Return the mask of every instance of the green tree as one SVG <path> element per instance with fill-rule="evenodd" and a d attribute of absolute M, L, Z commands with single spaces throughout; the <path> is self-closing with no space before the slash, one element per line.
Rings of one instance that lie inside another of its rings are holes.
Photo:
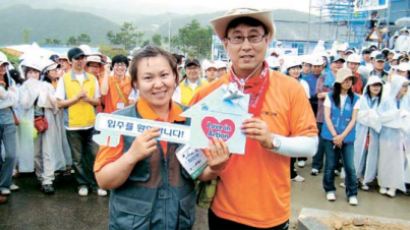
<path fill-rule="evenodd" d="M 66 44 L 69 46 L 74 46 L 78 45 L 78 42 L 76 37 L 72 36 L 70 36 L 67 41 Z"/>
<path fill-rule="evenodd" d="M 89 35 L 87 34 L 81 33 L 83 34 L 80 34 L 77 38 L 77 43 L 80 44 L 87 44 L 91 43 L 91 39 Z"/>
<path fill-rule="evenodd" d="M 127 56 L 128 54 L 128 53 L 125 49 L 116 47 L 113 47 L 109 45 L 102 45 L 99 47 L 99 51 L 104 54 L 112 58 L 112 57 L 120 54 L 123 55 Z"/>
<path fill-rule="evenodd" d="M 119 32 L 115 33 L 111 31 L 107 32 L 107 37 L 111 44 L 118 45 L 123 45 L 126 50 L 129 50 L 142 43 L 142 40 L 144 33 L 139 31 L 138 30 L 133 24 L 128 22 L 124 22 L 124 23 L 121 27 Z"/>
<path fill-rule="evenodd" d="M 184 53 L 188 54 L 188 56 L 199 58 L 209 58 L 211 54 L 212 36 L 212 30 L 209 26 L 205 27 L 201 27 L 201 26 L 197 20 L 192 20 L 190 23 L 179 29 L 178 34 L 173 37 L 171 42 L 173 46 L 175 46 Z"/>
<path fill-rule="evenodd" d="M 161 46 L 162 44 L 162 38 L 160 34 L 154 34 L 151 39 L 153 44 L 157 46 Z"/>
<path fill-rule="evenodd" d="M 45 40 L 44 44 L 49 45 L 60 45 L 62 44 L 61 40 L 60 40 L 56 38 L 45 38 Z"/>
<path fill-rule="evenodd" d="M 143 42 L 141 47 L 147 46 L 148 45 L 152 43 L 148 40 L 146 40 L 144 41 Z"/>

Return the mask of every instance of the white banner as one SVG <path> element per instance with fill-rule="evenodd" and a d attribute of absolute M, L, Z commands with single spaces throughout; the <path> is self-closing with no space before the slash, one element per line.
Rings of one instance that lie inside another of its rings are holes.
<path fill-rule="evenodd" d="M 355 0 L 354 5 L 354 10 L 355 12 L 360 11 L 369 11 L 376 10 L 387 9 L 388 7 L 388 0 Z"/>

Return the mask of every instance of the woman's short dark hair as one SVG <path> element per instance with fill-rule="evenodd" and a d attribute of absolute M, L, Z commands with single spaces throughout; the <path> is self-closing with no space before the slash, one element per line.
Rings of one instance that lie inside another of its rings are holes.
<path fill-rule="evenodd" d="M 178 83 L 178 75 L 176 58 L 170 53 L 158 47 L 150 45 L 148 45 L 136 51 L 133 55 L 129 71 L 131 76 L 131 80 L 133 84 L 137 82 L 138 68 L 138 64 L 142 59 L 146 58 L 162 56 L 163 57 L 167 60 L 171 68 L 173 73 L 176 77 L 176 83 Z"/>
<path fill-rule="evenodd" d="M 264 30 L 264 34 L 266 35 L 268 31 L 267 27 L 260 21 L 250 17 L 241 17 L 233 20 L 227 25 L 225 32 L 225 37 L 227 37 L 228 33 L 229 30 L 235 28 L 240 25 L 242 24 L 253 27 L 262 26 Z"/>
<path fill-rule="evenodd" d="M 123 55 L 117 55 L 113 57 L 112 60 L 111 69 L 113 68 L 116 63 L 124 63 L 128 68 L 129 64 L 129 61 L 127 57 Z"/>

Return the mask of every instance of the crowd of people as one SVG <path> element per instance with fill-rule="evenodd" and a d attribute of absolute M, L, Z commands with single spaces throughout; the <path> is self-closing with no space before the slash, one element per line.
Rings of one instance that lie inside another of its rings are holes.
<path fill-rule="evenodd" d="M 41 191 L 47 194 L 53 194 L 55 190 L 53 183 L 56 172 L 70 173 L 74 169 L 74 175 L 79 185 L 78 193 L 82 196 L 88 195 L 89 189 L 95 189 L 100 196 L 107 196 L 107 191 L 98 188 L 94 178 L 92 168 L 98 147 L 92 140 L 92 136 L 95 132 L 93 128 L 96 114 L 100 112 L 111 113 L 136 103 L 140 92 L 132 85 L 129 71 L 130 57 L 122 55 L 116 55 L 112 59 L 98 52 L 93 52 L 86 44 L 69 50 L 67 54 L 60 55 L 54 54 L 46 58 L 38 56 L 34 53 L 24 55 L 24 59 L 15 67 L 10 63 L 4 53 L 0 53 L 1 74 L 1 93 L 2 121 L 5 125 L 2 135 L 2 152 L 4 156 L 2 167 L 0 190 L 2 195 L 9 195 L 12 190 L 18 190 L 19 186 L 13 183 L 11 179 L 13 174 L 35 172 L 41 187 Z M 197 59 L 182 60 L 179 55 L 178 75 L 183 76 L 178 82 L 178 86 L 173 96 L 174 100 L 184 105 L 188 105 L 195 92 L 208 83 L 213 81 L 226 72 L 228 66 L 224 61 L 213 62 L 205 60 L 202 65 L 205 77 L 202 77 L 201 64 Z M 46 128 L 38 129 L 39 124 L 45 124 Z"/>
<path fill-rule="evenodd" d="M 215 181 L 216 191 L 212 196 L 208 215 L 210 229 L 264 228 L 275 229 L 287 229 L 290 216 L 290 181 L 301 182 L 306 179 L 297 174 L 296 166 L 304 168 L 308 157 L 313 157 L 311 175 L 316 176 L 323 170 L 323 187 L 328 201 L 336 200 L 335 175 L 343 175 L 347 199 L 350 205 L 358 205 L 358 189 L 367 190 L 377 185 L 380 193 L 394 198 L 397 190 L 405 192 L 410 179 L 409 152 L 410 136 L 410 96 L 408 92 L 410 66 L 408 53 L 378 48 L 373 46 L 360 50 L 346 48 L 300 56 L 285 56 L 268 47 L 276 33 L 271 12 L 248 9 L 234 9 L 210 22 L 230 57 L 230 62 L 205 60 L 201 63 L 198 59 L 170 53 L 158 47 L 148 46 L 141 48 L 130 57 L 119 55 L 110 58 L 85 46 L 71 48 L 66 54 L 41 57 L 28 53 L 14 69 L 5 55 L 0 52 L 0 139 L 3 158 L 0 162 L 0 201 L 4 202 L 11 191 L 19 189 L 12 179 L 15 173 L 35 172 L 43 194 L 55 194 L 55 172 L 73 173 L 78 185 L 78 195 L 87 196 L 90 191 L 96 191 L 99 196 L 107 196 L 110 189 L 110 229 L 151 229 L 188 229 L 193 226 L 195 214 L 195 184 L 174 156 L 180 145 L 156 140 L 160 134 L 158 129 L 147 130 L 136 138 L 123 136 L 118 147 L 97 146 L 92 140 L 97 113 L 113 113 L 127 116 L 188 125 L 189 121 L 179 115 L 189 106 L 196 103 L 223 84 L 233 83 L 250 96 L 249 111 L 253 117 L 244 121 L 241 129 L 247 137 L 245 155 L 230 154 L 225 142 L 214 138 L 204 152 L 209 163 L 198 179 L 202 181 Z"/>
<path fill-rule="evenodd" d="M 381 194 L 395 197 L 398 190 L 404 193 L 408 193 L 410 177 L 408 141 L 410 137 L 408 131 L 408 101 L 410 96 L 407 92 L 410 69 L 409 53 L 386 49 L 378 49 L 375 45 L 361 50 L 347 48 L 314 53 L 310 55 L 296 57 L 279 55 L 272 49 L 270 58 L 280 59 L 270 62 L 273 69 L 281 71 L 298 80 L 305 90 L 315 114 L 320 136 L 318 150 L 312 161 L 311 175 L 316 176 L 323 170 L 323 185 L 328 200 L 332 201 L 336 199 L 334 181 L 334 176 L 339 175 L 346 180 L 340 186 L 345 188 L 350 204 L 358 205 L 357 194 L 357 188 L 367 191 L 372 187 L 378 188 Z M 297 174 L 295 162 L 300 167 L 304 167 L 306 159 L 294 158 L 291 163 L 291 178 L 295 181 L 304 181 L 304 178 Z"/>

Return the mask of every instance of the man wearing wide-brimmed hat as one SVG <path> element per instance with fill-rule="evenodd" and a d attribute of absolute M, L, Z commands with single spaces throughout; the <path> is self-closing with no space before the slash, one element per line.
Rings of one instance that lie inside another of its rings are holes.
<path fill-rule="evenodd" d="M 230 82 L 236 84 L 241 91 L 250 95 L 249 111 L 254 117 L 243 122 L 242 131 L 247 137 L 245 155 L 239 155 L 233 154 L 224 169 L 214 172 L 212 177 L 202 179 L 214 179 L 218 177 L 217 189 L 209 213 L 209 229 L 250 229 L 254 228 L 287 229 L 290 212 L 290 197 L 291 193 L 290 170 L 290 157 L 311 156 L 316 152 L 317 144 L 317 131 L 315 119 L 304 89 L 298 82 L 278 72 L 270 70 L 268 65 L 265 61 L 265 55 L 269 45 L 275 33 L 272 12 L 249 9 L 235 9 L 229 11 L 224 15 L 211 21 L 214 31 L 222 41 L 232 63 L 228 73 L 209 85 L 200 90 L 194 97 L 190 104 L 197 102 L 222 85 Z"/>

